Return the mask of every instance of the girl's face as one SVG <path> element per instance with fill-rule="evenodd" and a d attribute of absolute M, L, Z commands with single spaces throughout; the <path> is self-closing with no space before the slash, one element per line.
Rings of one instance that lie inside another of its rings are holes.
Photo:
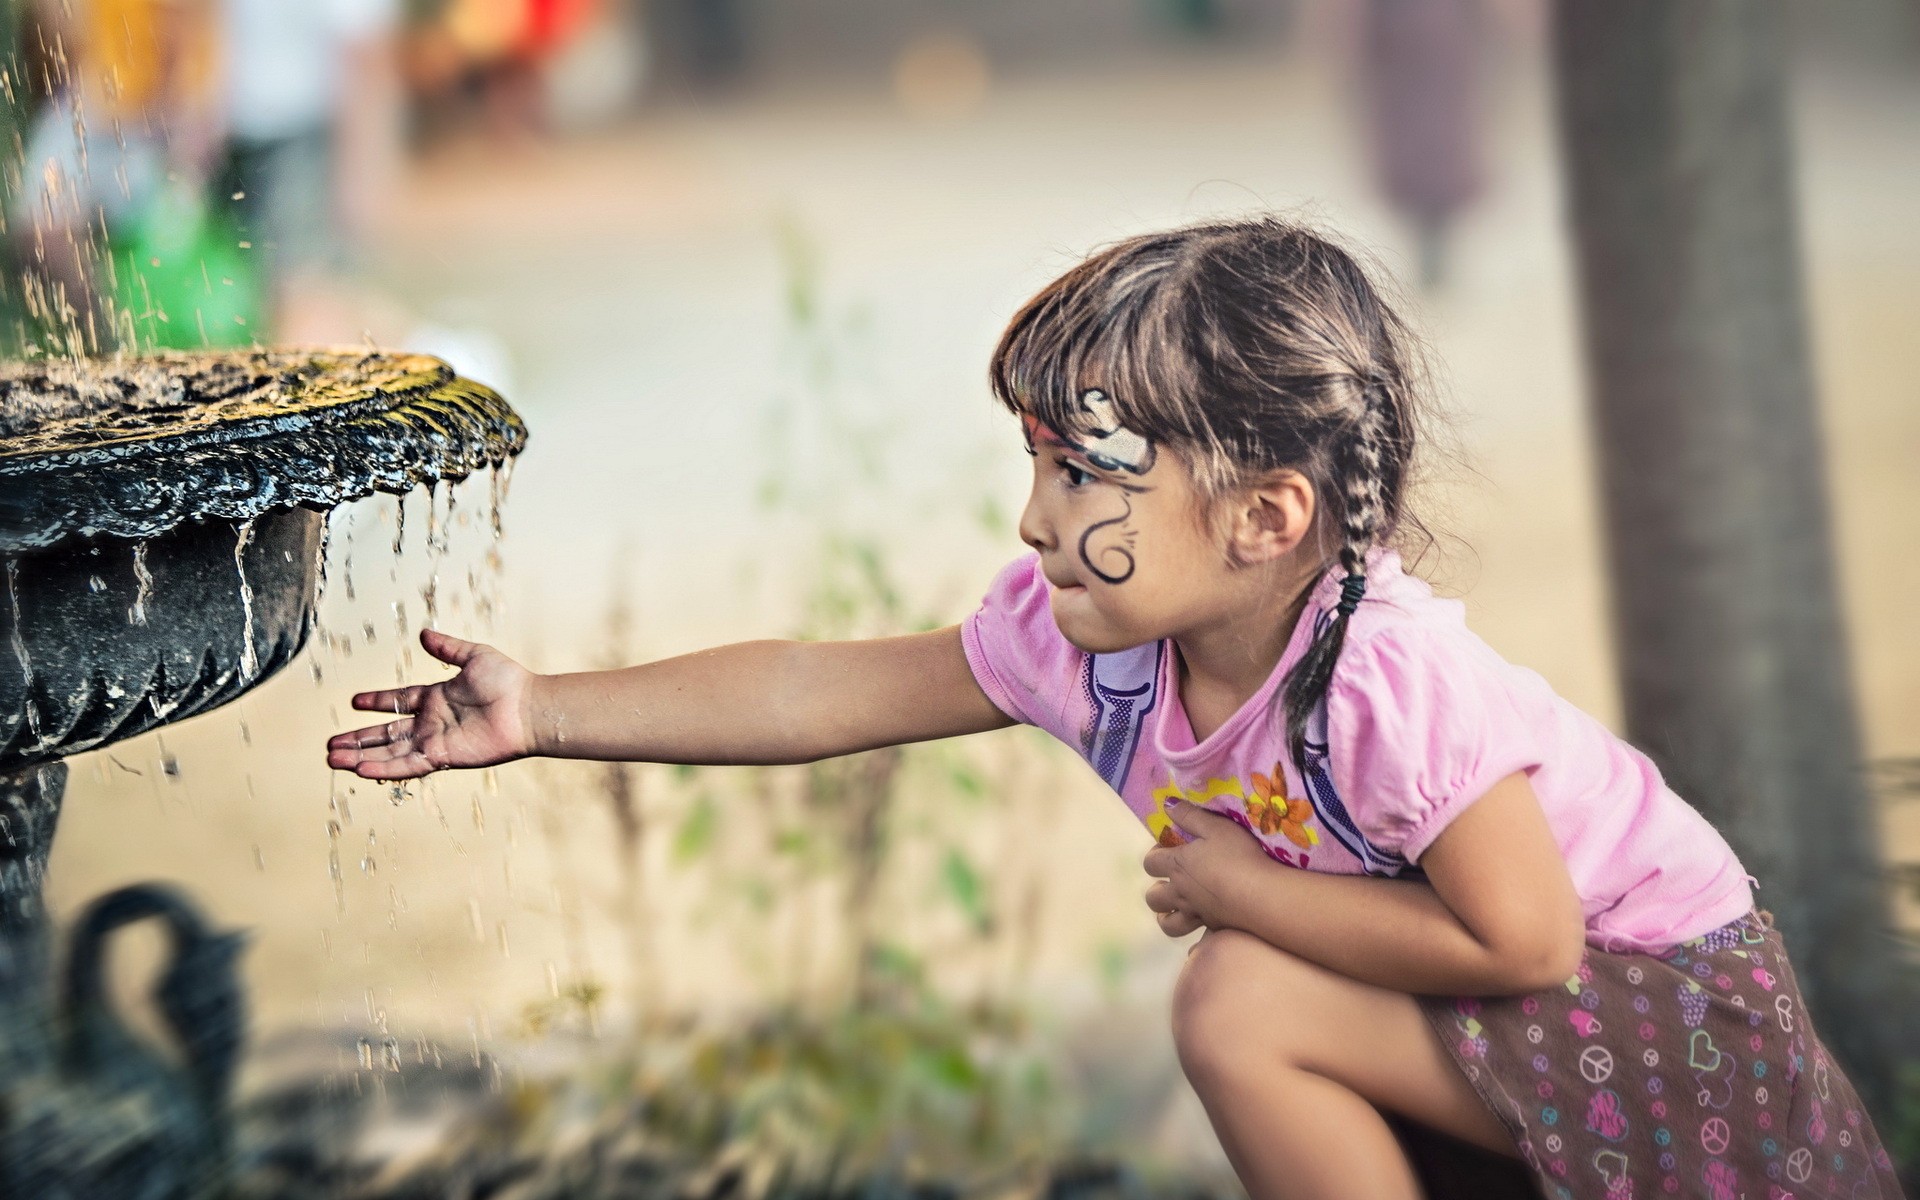
<path fill-rule="evenodd" d="M 1228 563 L 1220 537 L 1209 529 L 1187 465 L 1179 456 L 1115 424 L 1079 440 L 1070 439 L 1028 416 L 1024 430 L 1033 463 L 1033 487 L 1019 523 L 1020 537 L 1040 554 L 1042 570 L 1051 585 L 1051 611 L 1062 634 L 1081 650 L 1101 654 L 1183 634 L 1232 616 L 1244 586 Z M 1104 401 L 1099 392 L 1088 392 L 1089 411 L 1098 414 Z"/>

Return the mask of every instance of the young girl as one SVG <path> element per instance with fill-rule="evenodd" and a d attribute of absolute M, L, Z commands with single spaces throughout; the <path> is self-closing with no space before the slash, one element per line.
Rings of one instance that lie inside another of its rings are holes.
<path fill-rule="evenodd" d="M 1253 1197 L 1402 1197 L 1421 1190 L 1384 1113 L 1520 1160 L 1546 1197 L 1898 1197 L 1890 1163 L 1859 1100 L 1808 1024 L 1786 954 L 1729 846 L 1637 752 L 1468 631 L 1458 602 L 1436 598 L 1394 553 L 1419 418 L 1409 335 L 1352 257 L 1308 231 L 1266 218 L 1136 237 L 1098 253 L 1049 286 L 1016 315 L 993 356 L 993 391 L 1021 419 L 1034 477 L 1019 533 L 1032 552 L 1006 566 L 965 623 L 921 635 L 850 643 L 749 642 L 612 672 L 538 677 L 491 648 L 423 632 L 425 649 L 460 672 L 448 682 L 355 696 L 354 706 L 400 717 L 329 741 L 330 765 L 390 780 L 538 755 L 685 763 L 791 763 L 1028 722 L 1072 745 L 1152 831 L 1147 903 L 1169 937 L 1200 931 L 1172 1000 L 1177 1053 L 1241 1179 Z"/>

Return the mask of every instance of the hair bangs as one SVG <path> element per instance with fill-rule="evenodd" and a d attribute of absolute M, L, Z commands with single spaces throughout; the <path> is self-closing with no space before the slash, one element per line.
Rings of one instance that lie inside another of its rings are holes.
<path fill-rule="evenodd" d="M 1068 438 L 1084 437 L 1096 430 L 1083 397 L 1096 389 L 1110 400 L 1112 417 L 1126 428 L 1158 442 L 1179 446 L 1206 435 L 1182 417 L 1200 413 L 1182 330 L 1173 318 L 1178 259 L 1150 238 L 1121 244 L 1085 261 L 1043 290 L 1015 315 L 996 348 L 990 367 L 990 382 L 996 398 L 1016 415 L 1030 416 Z"/>

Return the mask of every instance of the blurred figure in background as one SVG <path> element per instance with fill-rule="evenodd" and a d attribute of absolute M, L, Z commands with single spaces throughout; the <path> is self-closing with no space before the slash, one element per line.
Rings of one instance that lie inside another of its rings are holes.
<path fill-rule="evenodd" d="M 738 0 L 650 0 L 643 7 L 646 37 L 657 71 L 666 87 L 698 93 L 718 91 L 738 81 L 747 65 L 749 47 L 748 22 Z"/>
<path fill-rule="evenodd" d="M 1485 129 L 1482 94 L 1486 24 L 1478 0 L 1365 0 L 1361 6 L 1360 71 L 1365 117 L 1370 133 L 1377 177 L 1391 206 L 1410 223 L 1417 240 L 1420 281 L 1430 291 L 1447 281 L 1447 235 L 1459 216 L 1479 195 L 1484 183 Z"/>
<path fill-rule="evenodd" d="M 215 163 L 219 142 L 217 83 L 219 53 L 210 0 L 39 0 L 30 13 L 45 47 L 47 77 L 52 93 L 34 116 L 25 142 L 20 191 L 10 199 L 7 225 L 15 260 L 25 266 L 26 307 L 52 348 L 98 353 L 132 339 L 115 309 L 98 261 L 109 242 L 137 238 L 145 227 L 163 219 L 179 195 L 197 196 Z"/>
<path fill-rule="evenodd" d="M 399 13 L 396 0 L 221 0 L 226 57 L 225 108 L 229 156 L 221 184 L 265 279 L 272 335 L 282 341 L 336 340 L 353 336 L 354 319 L 336 284 L 351 270 L 394 186 L 399 153 L 401 104 L 396 50 Z"/>
<path fill-rule="evenodd" d="M 601 0 L 438 0 L 411 36 L 408 55 L 409 81 L 416 92 L 439 102 L 477 97 L 489 132 L 499 139 L 522 142 L 544 136 L 549 128 L 546 73 L 557 56 L 600 15 Z"/>

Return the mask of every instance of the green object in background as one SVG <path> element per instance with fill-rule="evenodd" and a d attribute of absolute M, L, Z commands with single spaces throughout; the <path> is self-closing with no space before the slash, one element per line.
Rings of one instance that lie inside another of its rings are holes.
<path fill-rule="evenodd" d="M 111 288 L 123 328 L 130 317 L 137 350 L 251 347 L 263 331 L 258 326 L 263 311 L 260 278 L 249 250 L 241 248 L 239 233 L 226 213 L 212 210 L 199 192 L 182 186 L 162 189 L 139 217 L 113 239 Z"/>

